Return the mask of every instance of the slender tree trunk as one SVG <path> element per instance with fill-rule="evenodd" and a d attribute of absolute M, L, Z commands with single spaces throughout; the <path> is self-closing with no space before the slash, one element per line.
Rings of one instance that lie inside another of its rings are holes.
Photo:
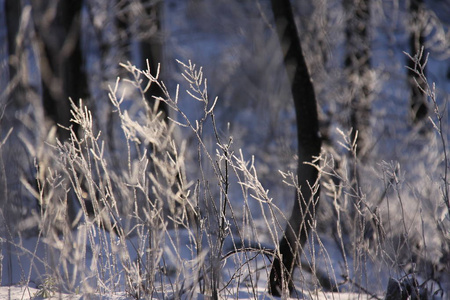
<path fill-rule="evenodd" d="M 7 30 L 9 67 L 8 65 L 9 77 L 9 82 L 6 97 L 1 99 L 0 104 L 0 141 L 2 141 L 8 136 L 5 144 L 0 145 L 0 206 L 4 210 L 0 217 L 0 235 L 8 239 L 16 230 L 15 226 L 21 217 L 20 211 L 25 206 L 22 202 L 24 198 L 21 177 L 24 175 L 27 158 L 25 147 L 18 137 L 18 131 L 24 127 L 16 116 L 22 110 L 25 105 L 25 96 L 22 88 L 23 74 L 21 74 L 20 61 L 23 56 L 20 48 L 17 43 L 19 32 L 22 8 L 21 1 L 15 0 L 5 0 L 4 6 L 5 12 Z M 7 263 L 6 268 L 7 272 L 13 272 L 8 268 L 10 267 Z"/>
<path fill-rule="evenodd" d="M 39 114 L 35 99 L 31 96 L 32 90 L 28 81 L 29 70 L 28 55 L 30 55 L 29 36 L 30 8 L 25 9 L 20 0 L 5 0 L 4 7 L 7 30 L 7 47 L 9 79 L 7 90 L 1 91 L 0 108 L 0 142 L 6 139 L 5 144 L 0 145 L 0 207 L 4 208 L 4 212 L 0 218 L 0 235 L 4 228 L 10 230 L 6 236 L 15 234 L 14 226 L 19 225 L 19 221 L 27 217 L 36 206 L 35 199 L 27 190 L 22 180 L 25 180 L 32 185 L 34 178 L 34 170 L 33 157 L 28 151 L 26 143 L 33 146 L 38 138 L 39 132 L 34 126 Z M 6 224 L 2 224 L 3 216 L 6 220 Z"/>
<path fill-rule="evenodd" d="M 144 39 L 140 43 L 140 53 L 141 55 L 140 62 L 144 69 L 147 67 L 146 60 L 149 62 L 150 70 L 152 76 L 156 76 L 158 64 L 162 62 L 163 56 L 163 43 L 161 26 L 162 4 L 161 2 L 151 5 L 150 4 L 151 1 L 145 0 L 143 4 L 146 9 L 146 15 L 152 20 L 154 20 L 155 32 L 154 36 Z M 155 101 L 153 97 L 163 97 L 164 95 L 162 90 L 156 84 L 152 84 L 145 94 L 146 98 L 152 108 L 155 104 Z M 168 113 L 167 105 L 163 102 L 158 103 L 157 111 L 162 112 L 164 120 L 167 121 Z"/>
<path fill-rule="evenodd" d="M 296 195 L 293 211 L 279 245 L 280 256 L 275 256 L 269 278 L 269 292 L 273 295 L 279 295 L 287 288 L 292 292 L 293 286 L 292 275 L 302 251 L 303 246 L 307 240 L 310 227 L 314 219 L 318 203 L 318 193 L 313 193 L 310 187 L 316 183 L 319 176 L 317 168 L 304 162 L 313 163 L 313 157 L 320 155 L 321 147 L 321 140 L 319 136 L 319 124 L 314 90 L 303 54 L 291 5 L 289 0 L 271 0 L 277 32 L 284 57 L 284 62 L 290 82 L 295 107 L 297 122 L 298 156 L 298 183 L 300 188 Z"/>
<path fill-rule="evenodd" d="M 116 22 L 118 28 L 119 34 L 128 38 L 125 43 L 128 47 L 132 45 L 133 39 L 137 40 L 139 57 L 135 58 L 138 67 L 142 69 L 147 69 L 147 59 L 148 61 L 151 75 L 156 77 L 158 64 L 162 62 L 163 56 L 163 43 L 161 23 L 163 3 L 158 1 L 144 0 L 139 1 L 140 10 L 130 10 L 129 5 L 137 5 L 125 1 L 117 0 L 118 14 Z M 151 84 L 149 89 L 147 89 L 144 96 L 148 104 L 151 109 L 156 109 L 155 112 L 161 112 L 165 121 L 167 121 L 168 111 L 167 105 L 163 102 L 159 102 L 157 107 L 154 107 L 155 103 L 154 97 L 163 97 L 165 93 L 155 84 Z M 121 51 L 125 57 L 131 57 L 130 50 Z M 148 81 L 144 79 L 142 86 L 143 90 L 147 86 Z M 137 27 L 138 32 L 132 32 L 137 29 L 133 27 Z"/>
<path fill-rule="evenodd" d="M 350 170 L 348 175 L 354 194 L 350 196 L 352 201 L 346 208 L 352 224 L 347 230 L 357 238 L 361 238 L 366 221 L 363 215 L 359 212 L 363 210 L 362 193 L 361 195 L 358 161 L 365 161 L 369 150 L 370 132 L 371 103 L 372 99 L 372 80 L 370 75 L 371 69 L 371 40 L 369 32 L 370 27 L 370 0 L 344 0 L 344 7 L 347 13 L 345 33 L 346 38 L 345 71 L 347 78 L 349 93 L 349 126 L 353 129 L 351 133 L 351 141 L 356 141 L 356 149 L 350 153 L 348 170 Z M 354 273 L 358 272 L 358 278 L 362 278 L 359 273 L 363 270 L 363 262 L 360 255 L 354 254 Z M 356 252 L 358 249 L 352 249 Z"/>
<path fill-rule="evenodd" d="M 426 95 L 422 90 L 425 89 L 425 82 L 413 71 L 416 67 L 415 62 L 408 58 L 408 82 L 410 86 L 410 109 L 411 119 L 413 123 L 417 123 L 426 118 L 428 111 Z M 421 18 L 422 5 L 424 5 L 423 0 L 410 0 L 409 6 L 410 20 L 409 24 L 410 34 L 409 42 L 410 44 L 410 54 L 414 56 L 419 54 L 421 52 L 421 48 L 425 42 L 425 38 Z M 420 56 L 420 65 L 424 67 L 425 60 L 425 55 Z M 426 69 L 424 68 L 423 71 L 426 76 Z"/>
<path fill-rule="evenodd" d="M 370 128 L 371 98 L 371 81 L 369 73 L 371 67 L 370 56 L 371 56 L 370 47 L 371 43 L 369 34 L 370 14 L 370 0 L 344 0 L 344 4 L 345 10 L 349 13 L 347 17 L 345 34 L 346 34 L 346 48 L 345 66 L 349 84 L 350 94 L 349 104 L 350 116 L 349 120 L 350 126 L 353 130 L 352 135 L 352 142 L 356 136 L 358 131 L 357 150 L 357 154 L 361 154 L 360 158 L 363 159 L 367 149 L 368 136 Z"/>
<path fill-rule="evenodd" d="M 64 128 L 73 127 L 74 132 L 78 134 L 78 124 L 71 124 L 71 108 L 69 97 L 76 102 L 81 98 L 86 99 L 88 94 L 87 78 L 84 68 L 81 44 L 81 18 L 82 0 L 57 0 L 53 1 L 41 0 L 32 0 L 33 17 L 39 51 L 39 65 L 41 73 L 41 81 L 43 94 L 42 99 L 45 116 L 59 126 L 57 128 L 57 137 L 63 141 L 70 139 L 70 132 Z M 76 211 L 73 201 L 68 201 L 67 213 L 69 225 L 75 219 Z"/>
<path fill-rule="evenodd" d="M 21 17 L 22 5 L 20 0 L 5 0 L 6 23 L 7 27 L 8 37 L 7 35 L 8 43 L 8 50 L 9 60 L 14 59 L 15 61 L 9 63 L 9 72 L 10 80 L 17 76 L 18 70 L 17 62 L 19 59 L 17 51 L 17 41 L 19 30 L 19 25 Z"/>
<path fill-rule="evenodd" d="M 44 109 L 47 116 L 56 123 L 69 128 L 71 118 L 69 96 L 76 102 L 80 98 L 86 98 L 88 91 L 86 74 L 83 65 L 83 58 L 80 44 L 81 34 L 81 16 L 82 0 L 62 0 L 56 1 L 36 0 L 32 0 L 34 18 L 38 40 L 40 44 L 40 57 L 39 61 L 41 70 Z M 58 127 L 58 137 L 63 140 L 68 139 L 70 135 L 68 131 Z"/>
<path fill-rule="evenodd" d="M 29 57 L 34 54 L 31 45 L 31 10 L 29 5 L 23 5 L 21 0 L 5 0 L 2 7 L 4 19 L 6 25 L 8 66 L 2 74 L 8 81 L 8 87 L 0 92 L 0 208 L 3 212 L 0 216 L 0 236 L 7 239 L 15 237 L 18 233 L 17 228 L 21 226 L 21 233 L 25 235 L 37 231 L 37 223 L 33 221 L 33 213 L 38 207 L 37 199 L 29 190 L 26 185 L 35 186 L 36 180 L 35 174 L 34 153 L 30 153 L 29 148 L 35 148 L 39 143 L 43 130 L 39 128 L 42 118 L 41 104 L 36 95 L 36 90 L 28 80 L 30 73 L 30 62 Z"/>

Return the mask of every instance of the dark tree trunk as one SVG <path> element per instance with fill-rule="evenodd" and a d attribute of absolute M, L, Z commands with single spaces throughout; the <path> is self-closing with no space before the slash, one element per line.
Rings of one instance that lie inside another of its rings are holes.
<path fill-rule="evenodd" d="M 162 2 L 157 2 L 156 4 L 150 5 L 151 1 L 145 0 L 143 4 L 146 9 L 146 14 L 152 21 L 154 19 L 153 26 L 155 26 L 154 35 L 140 41 L 140 55 L 141 53 L 140 63 L 144 69 L 147 67 L 146 60 L 148 60 L 150 68 L 151 75 L 156 76 L 158 64 L 162 62 L 163 54 L 163 48 L 161 24 Z M 160 87 L 155 84 L 152 84 L 145 94 L 146 99 L 152 109 L 155 104 L 154 97 L 163 97 L 164 94 Z M 163 102 L 159 102 L 156 110 L 163 113 L 163 117 L 167 122 L 168 112 L 167 105 Z"/>
<path fill-rule="evenodd" d="M 9 62 L 9 70 L 10 82 L 17 75 L 18 71 L 17 60 L 19 60 L 18 54 L 16 50 L 18 46 L 16 42 L 17 36 L 19 32 L 19 25 L 21 16 L 22 8 L 21 1 L 17 0 L 5 0 L 6 23 L 7 27 L 8 37 L 8 56 L 10 60 L 15 58 L 16 62 Z"/>
<path fill-rule="evenodd" d="M 3 10 L 6 24 L 8 69 L 2 76 L 8 76 L 8 87 L 0 92 L 0 140 L 5 142 L 0 148 L 0 207 L 4 210 L 0 218 L 0 235 L 9 238 L 17 235 L 17 227 L 21 226 L 23 235 L 34 232 L 37 228 L 37 223 L 33 221 L 32 215 L 39 206 L 39 202 L 27 186 L 35 187 L 36 179 L 35 153 L 30 153 L 30 147 L 36 147 L 40 142 L 43 131 L 39 126 L 42 122 L 41 103 L 36 94 L 36 87 L 28 80 L 29 76 L 31 63 L 29 59 L 33 54 L 31 34 L 30 35 L 31 10 L 29 6 L 23 5 L 23 1 L 17 0 L 5 0 Z"/>
<path fill-rule="evenodd" d="M 137 39 L 139 50 L 139 57 L 136 59 L 138 67 L 142 69 L 147 69 L 147 59 L 148 61 L 151 75 L 156 77 L 158 64 L 162 62 L 163 56 L 163 44 L 161 22 L 163 3 L 158 1 L 156 2 L 148 0 L 140 0 L 140 11 L 131 14 L 128 1 L 121 1 L 117 0 L 118 14 L 116 22 L 118 29 L 120 35 L 128 38 L 125 45 L 131 45 L 133 35 Z M 167 121 L 168 111 L 167 105 L 163 102 L 158 102 L 158 107 L 154 107 L 155 103 L 154 97 L 163 97 L 164 93 L 159 86 L 155 84 L 151 84 L 149 89 L 147 89 L 144 96 L 151 109 L 156 109 L 155 112 L 161 112 L 164 119 Z M 121 52 L 127 57 L 131 57 L 131 53 L 127 50 Z M 142 88 L 147 87 L 148 81 L 144 80 L 142 84 Z M 138 32 L 134 32 L 137 28 Z"/>
<path fill-rule="evenodd" d="M 80 98 L 86 98 L 88 91 L 86 74 L 83 65 L 83 58 L 80 44 L 81 34 L 81 16 L 82 0 L 47 1 L 43 0 L 32 0 L 33 10 L 37 36 L 40 43 L 40 56 L 39 60 L 41 72 L 43 91 L 43 101 L 45 114 L 56 123 L 66 127 L 70 126 L 70 107 L 69 96 L 76 102 Z M 58 127 L 58 137 L 63 140 L 68 139 L 70 135 L 68 131 Z"/>
<path fill-rule="evenodd" d="M 70 139 L 70 133 L 66 128 L 73 127 L 74 132 L 78 134 L 78 124 L 71 124 L 71 106 L 69 96 L 76 104 L 80 98 L 86 99 L 88 92 L 87 79 L 84 67 L 81 45 L 81 18 L 82 0 L 62 0 L 56 1 L 32 0 L 33 17 L 39 51 L 39 63 L 43 95 L 42 99 L 45 117 L 57 124 L 57 137 L 63 141 Z M 73 201 L 68 201 L 67 213 L 69 225 L 75 219 L 76 211 Z"/>
<path fill-rule="evenodd" d="M 411 119 L 413 123 L 417 123 L 423 120 L 428 115 L 428 108 L 426 103 L 427 99 L 426 95 L 423 91 L 425 88 L 425 83 L 413 70 L 417 68 L 414 61 L 408 58 L 408 82 L 410 86 L 411 95 L 410 96 L 410 105 Z M 424 44 L 425 40 L 421 18 L 422 7 L 424 6 L 423 0 L 410 0 L 409 8 L 410 18 L 410 22 L 409 27 L 411 31 L 409 40 L 410 46 L 410 55 L 417 55 L 421 52 L 421 48 Z M 420 55 L 420 65 L 424 66 L 425 61 L 425 55 Z M 423 70 L 425 77 L 426 75 L 425 66 Z"/>
<path fill-rule="evenodd" d="M 137 67 L 146 71 L 149 66 L 152 77 L 156 77 L 158 69 L 158 64 L 162 62 L 163 58 L 163 47 L 164 35 L 162 27 L 163 7 L 163 1 L 141 0 L 131 4 L 130 1 L 117 1 L 117 12 L 116 23 L 117 29 L 120 35 L 128 38 L 124 44 L 131 45 L 134 38 L 138 46 L 138 57 L 134 57 L 131 61 L 136 61 Z M 164 98 L 165 94 L 158 84 L 152 82 L 148 88 L 149 80 L 142 76 L 142 81 L 141 88 L 145 91 L 144 96 L 148 109 L 147 114 L 149 119 L 153 119 L 158 115 L 164 122 L 168 122 L 168 117 L 169 113 L 167 104 L 162 101 L 156 101 L 155 98 Z M 147 147 L 148 149 L 147 154 L 150 161 L 154 158 L 150 156 L 155 155 L 163 157 L 170 154 L 175 161 L 175 155 L 170 147 L 162 149 L 160 143 L 150 143 Z M 170 183 L 167 189 L 171 189 L 176 194 L 179 192 L 182 185 L 182 177 L 178 171 L 174 183 Z M 158 173 L 158 167 L 149 163 L 149 172 Z M 164 205 L 165 211 L 170 211 L 173 207 L 171 202 L 167 201 Z M 124 56 L 132 58 L 132 54 L 128 51 L 126 47 L 123 47 L 122 52 Z M 188 214 L 191 222 L 195 222 L 194 213 L 188 209 Z M 184 196 L 183 196 L 175 202 L 174 206 L 178 207 Z M 135 9 L 130 9 L 129 5 L 136 5 Z M 158 81 L 162 80 L 160 75 Z M 153 192 L 149 191 L 150 196 Z M 169 225 L 174 224 L 170 221 Z"/>
<path fill-rule="evenodd" d="M 357 162 L 366 160 L 369 148 L 371 107 L 372 95 L 372 80 L 370 76 L 371 66 L 371 40 L 369 32 L 370 20 L 370 0 L 344 0 L 344 8 L 347 13 L 345 33 L 346 37 L 345 72 L 347 77 L 348 87 L 350 93 L 348 101 L 349 117 L 349 126 L 353 129 L 351 133 L 351 142 L 356 141 L 356 158 L 352 150 L 348 155 L 350 155 L 348 165 L 350 183 L 354 192 L 353 202 L 346 207 L 347 213 L 350 217 L 352 226 L 347 227 L 342 230 L 351 232 L 355 235 L 362 235 L 364 231 L 365 218 L 358 212 L 362 211 L 364 203 L 359 199 L 362 199 L 360 184 L 360 175 Z M 359 268 L 361 261 L 355 258 L 355 265 Z"/>
<path fill-rule="evenodd" d="M 356 132 L 358 132 L 357 150 L 357 154 L 361 154 L 361 159 L 363 158 L 366 150 L 368 137 L 370 126 L 370 116 L 371 108 L 370 101 L 371 92 L 369 72 L 371 67 L 370 56 L 371 56 L 370 47 L 371 43 L 369 34 L 370 12 L 370 0 L 344 0 L 345 11 L 349 13 L 347 17 L 345 35 L 346 33 L 346 50 L 345 65 L 350 91 L 349 107 L 350 113 L 349 124 L 352 129 L 352 142 L 356 136 Z"/>
<path fill-rule="evenodd" d="M 271 0 L 277 32 L 284 56 L 284 62 L 291 85 L 297 121 L 298 155 L 298 183 L 300 188 L 295 198 L 293 211 L 279 245 L 280 257 L 275 255 L 269 279 L 269 292 L 273 295 L 280 295 L 286 286 L 291 292 L 293 288 L 292 275 L 302 251 L 303 246 L 307 240 L 310 227 L 314 218 L 318 203 L 318 193 L 313 193 L 310 187 L 314 185 L 318 179 L 318 170 L 313 166 L 304 163 L 313 163 L 313 157 L 320 155 L 321 147 L 321 140 L 319 136 L 319 124 L 314 90 L 303 54 L 291 5 L 289 0 Z"/>
<path fill-rule="evenodd" d="M 7 238 L 14 235 L 17 229 L 16 227 L 24 216 L 22 212 L 27 211 L 31 211 L 31 207 L 27 205 L 26 197 L 27 193 L 21 181 L 24 178 L 29 178 L 32 165 L 30 156 L 23 142 L 19 136 L 19 131 L 23 134 L 28 130 L 18 115 L 25 110 L 27 105 L 24 87 L 24 81 L 27 75 L 22 72 L 24 68 L 22 62 L 24 55 L 23 50 L 23 44 L 19 40 L 23 42 L 25 35 L 21 34 L 20 30 L 20 26 L 22 14 L 22 8 L 21 1 L 17 0 L 5 0 L 4 7 L 7 27 L 9 84 L 7 90 L 0 92 L 0 132 L 0 141 L 6 141 L 4 145 L 0 145 L 0 207 L 3 212 L 0 216 L 0 236 Z M 10 266 L 6 265 L 6 270 L 9 270 Z"/>

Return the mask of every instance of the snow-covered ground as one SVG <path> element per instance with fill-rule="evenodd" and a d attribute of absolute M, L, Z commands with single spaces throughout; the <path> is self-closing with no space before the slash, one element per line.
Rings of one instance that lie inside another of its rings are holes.
<path fill-rule="evenodd" d="M 11 286 L 7 287 L 0 287 L 0 299 L 6 299 L 17 300 L 40 299 L 33 296 L 39 295 L 40 291 L 39 289 L 28 287 Z M 109 299 L 112 300 L 130 300 L 135 298 L 127 296 L 122 293 L 117 293 L 113 295 L 102 295 L 92 294 L 83 296 L 79 295 L 59 293 L 53 293 L 52 296 L 44 298 L 51 300 L 76 300 L 80 299 L 99 300 Z M 371 299 L 371 297 L 358 294 L 346 293 L 318 293 L 314 299 L 321 300 L 360 300 Z M 238 294 L 222 299 L 256 299 L 245 293 L 240 293 Z M 265 297 L 257 298 L 258 299 L 266 299 Z M 265 292 L 261 290 L 260 293 L 262 294 Z M 202 296 L 196 299 L 203 299 Z M 159 299 L 157 296 L 155 299 Z"/>

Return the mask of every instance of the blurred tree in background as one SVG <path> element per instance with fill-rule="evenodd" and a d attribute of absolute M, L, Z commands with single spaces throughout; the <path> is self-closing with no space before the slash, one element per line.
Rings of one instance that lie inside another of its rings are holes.
<path fill-rule="evenodd" d="M 423 71 L 426 76 L 426 68 L 425 61 L 427 56 L 426 49 L 422 49 L 425 44 L 425 35 L 426 17 L 424 13 L 424 6 L 425 4 L 423 0 L 410 0 L 409 3 L 410 24 L 409 28 L 410 32 L 410 48 L 409 52 L 411 56 L 420 55 L 420 65 L 423 66 Z M 410 59 L 407 60 L 408 70 L 408 82 L 410 86 L 411 93 L 410 97 L 411 115 L 411 120 L 415 123 L 422 121 L 427 117 L 428 113 L 426 87 L 424 82 L 413 70 L 419 68 L 414 61 Z"/>

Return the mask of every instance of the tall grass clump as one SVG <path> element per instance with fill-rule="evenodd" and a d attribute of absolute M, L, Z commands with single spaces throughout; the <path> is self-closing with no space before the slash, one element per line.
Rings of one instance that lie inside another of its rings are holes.
<path fill-rule="evenodd" d="M 266 190 L 259 183 L 253 163 L 245 160 L 242 153 L 233 151 L 232 138 L 219 133 L 215 123 L 214 108 L 218 99 L 210 100 L 201 68 L 179 62 L 189 87 L 185 95 L 201 104 L 204 114 L 198 119 L 190 119 L 179 107 L 179 88 L 172 98 L 163 82 L 152 76 L 149 70 L 140 70 L 129 63 L 121 65 L 131 74 L 129 79 L 119 80 L 109 90 L 112 115 L 108 118 L 118 120 L 119 126 L 108 129 L 108 135 L 99 130 L 99 122 L 82 99 L 71 101 L 72 124 L 76 124 L 80 132 L 75 132 L 74 127 L 64 129 L 70 132 L 70 140 L 62 141 L 55 138 L 55 128 L 50 129 L 45 143 L 35 150 L 35 182 L 23 182 L 27 189 L 37 200 L 38 208 L 36 212 L 38 233 L 32 240 L 32 251 L 27 239 L 10 232 L 6 242 L 14 248 L 8 255 L 12 263 L 22 266 L 20 281 L 39 287 L 43 297 L 59 291 L 72 293 L 110 295 L 123 292 L 133 297 L 182 297 L 195 298 L 198 293 L 215 297 L 235 293 L 235 287 L 242 284 L 250 294 L 257 295 L 257 281 L 269 263 L 263 258 L 265 251 L 262 246 L 250 247 L 250 241 L 258 240 L 249 202 L 250 196 L 259 201 L 261 211 L 271 203 Z M 193 133 L 197 147 L 189 163 L 196 172 L 186 171 L 186 141 L 174 138 L 182 129 Z M 232 184 L 240 186 L 243 203 L 236 209 L 230 202 Z M 151 84 L 156 84 L 164 91 L 164 97 L 145 99 L 144 94 Z M 172 110 L 171 117 L 166 120 L 158 108 L 163 102 Z M 214 139 L 210 141 L 202 136 L 205 125 L 213 129 Z M 145 87 L 141 87 L 144 77 L 151 82 Z M 270 215 L 266 222 L 273 226 L 273 219 Z M 274 235 L 271 245 L 275 244 L 279 237 Z M 230 177 L 240 179 L 233 182 Z"/>
<path fill-rule="evenodd" d="M 448 117 L 444 112 L 448 104 L 448 98 L 438 99 L 438 94 L 434 85 L 430 85 L 423 71 L 425 66 L 420 64 L 421 53 L 410 57 L 415 63 L 414 73 L 426 83 L 426 88 L 421 91 L 428 96 L 428 104 L 432 109 L 428 122 L 412 128 L 398 141 L 384 144 L 380 141 L 375 141 L 369 160 L 361 161 L 357 154 L 358 138 L 352 138 L 352 132 L 338 129 L 338 137 L 335 142 L 333 151 L 325 151 L 322 164 L 322 199 L 326 199 L 319 210 L 319 228 L 322 238 L 326 242 L 328 237 L 334 239 L 327 251 L 338 250 L 340 263 L 336 267 L 338 278 L 337 285 L 341 291 L 348 290 L 370 294 L 377 298 L 395 299 L 408 296 L 412 299 L 425 299 L 425 297 L 440 299 L 448 297 L 449 271 L 448 257 L 450 241 L 448 235 L 450 223 L 448 204 L 448 190 L 449 186 L 448 173 L 449 164 L 447 156 L 448 147 L 447 142 L 448 136 L 446 122 Z M 336 226 L 326 228 L 324 223 L 330 224 L 330 219 Z M 392 160 L 377 159 L 385 156 L 392 157 Z M 387 149 L 394 152 L 386 154 Z"/>
<path fill-rule="evenodd" d="M 1 274 L 17 278 L 26 285 L 35 285 L 39 290 L 37 296 L 50 296 L 58 292 L 111 296 L 125 294 L 132 298 L 197 298 L 201 296 L 214 298 L 231 297 L 263 298 L 268 296 L 266 289 L 272 258 L 280 253 L 276 247 L 291 212 L 280 209 L 276 197 L 261 182 L 255 157 L 246 157 L 245 149 L 236 149 L 233 138 L 219 124 L 215 112 L 220 103 L 218 98 L 211 99 L 202 69 L 191 63 L 179 63 L 187 91 L 177 87 L 173 95 L 158 77 L 129 63 L 120 65 L 130 74 L 128 79 L 118 79 L 109 89 L 110 110 L 106 122 L 97 118 L 83 100 L 72 101 L 72 123 L 78 126 L 67 128 L 71 139 L 64 141 L 57 140 L 55 127 L 47 131 L 45 142 L 36 147 L 26 144 L 34 159 L 35 180 L 21 182 L 38 203 L 32 219 L 38 229 L 32 235 L 10 230 L 0 243 L 4 254 L 2 267 L 11 269 Z M 400 293 L 445 297 L 448 284 L 449 231 L 448 166 L 445 115 L 433 87 L 427 86 L 426 92 L 436 113 L 430 117 L 434 130 L 426 138 L 432 141 L 425 156 L 435 158 L 437 162 L 424 161 L 423 166 L 437 166 L 415 177 L 417 170 L 403 161 L 376 161 L 372 164 L 360 161 L 357 154 L 357 134 L 337 128 L 333 149 L 325 145 L 320 156 L 320 182 L 309 184 L 315 195 L 320 189 L 321 204 L 313 212 L 318 218 L 307 225 L 312 228 L 295 279 L 296 289 L 291 297 L 321 299 L 333 292 L 355 292 L 359 298 L 392 299 Z M 286 168 L 272 173 L 293 196 L 282 200 L 291 204 L 300 184 L 293 171 Z M 165 96 L 147 100 L 144 95 L 151 84 L 159 86 Z M 189 101 L 201 111 L 195 118 L 181 108 L 181 101 Z M 167 119 L 160 110 L 163 104 L 171 110 Z M 0 143 L 1 152 L 10 135 L 6 135 Z M 419 64 L 416 70 L 419 76 L 424 76 Z M 417 185 L 424 180 L 425 186 Z"/>

